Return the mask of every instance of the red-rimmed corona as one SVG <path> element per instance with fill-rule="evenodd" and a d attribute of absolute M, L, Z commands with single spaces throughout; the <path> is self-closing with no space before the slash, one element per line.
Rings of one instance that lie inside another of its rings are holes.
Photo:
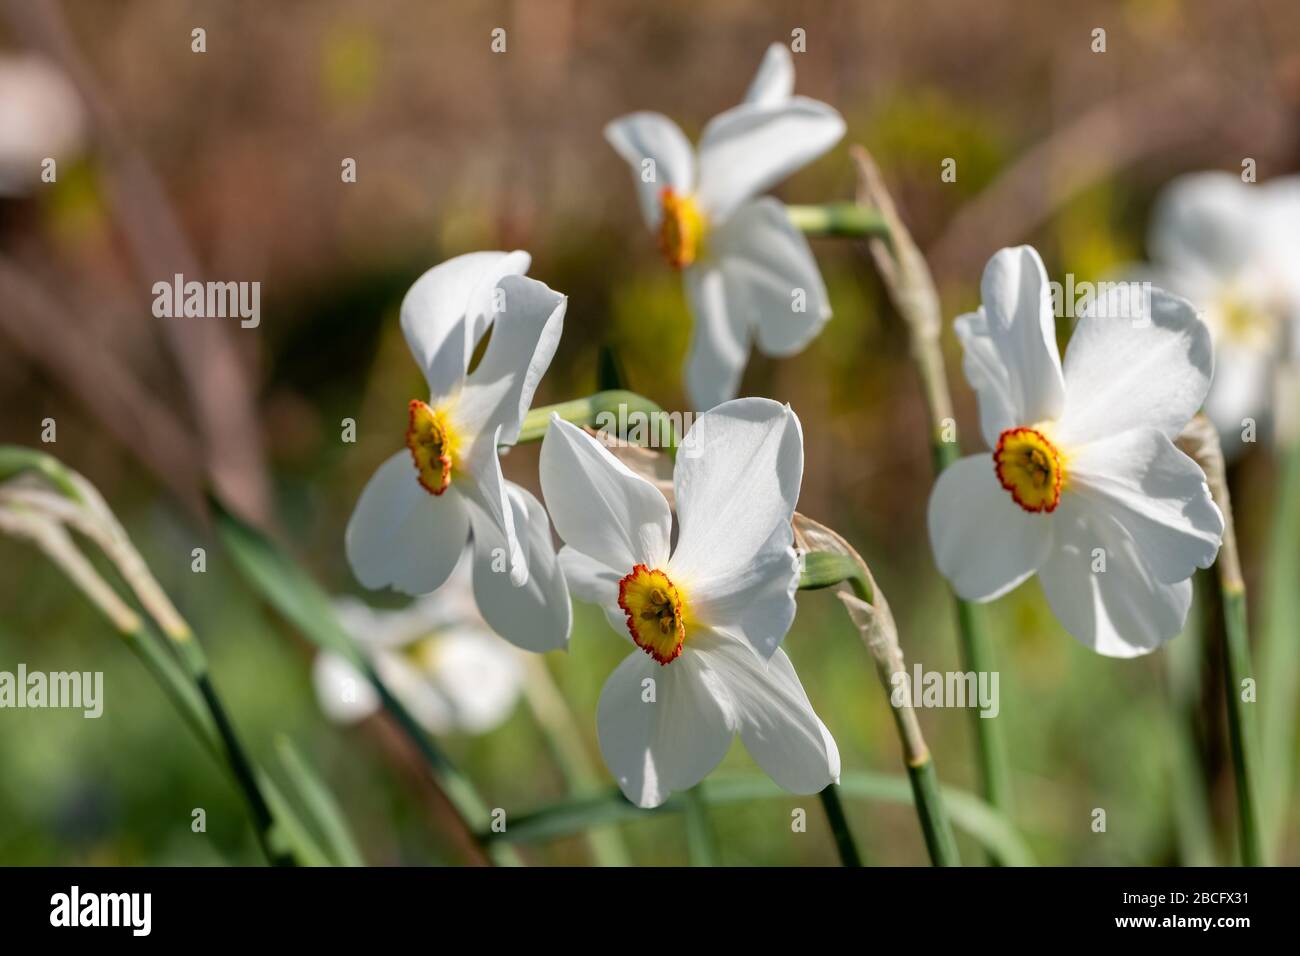
<path fill-rule="evenodd" d="M 411 400 L 409 404 L 409 422 L 406 434 L 406 444 L 417 472 L 419 484 L 432 495 L 440 496 L 450 487 L 456 455 L 459 450 L 458 438 L 448 419 L 447 413 L 419 400 Z"/>
<path fill-rule="evenodd" d="M 664 571 L 637 564 L 632 571 L 620 580 L 618 604 L 625 614 L 628 629 L 635 643 L 661 664 L 665 665 L 680 656 L 686 636 L 685 602 L 681 593 Z"/>
<path fill-rule="evenodd" d="M 1053 512 L 1059 504 L 1065 481 L 1065 469 L 1062 454 L 1040 427 L 1013 427 L 1001 433 L 993 455 L 998 480 L 1022 509 L 1033 513 Z"/>

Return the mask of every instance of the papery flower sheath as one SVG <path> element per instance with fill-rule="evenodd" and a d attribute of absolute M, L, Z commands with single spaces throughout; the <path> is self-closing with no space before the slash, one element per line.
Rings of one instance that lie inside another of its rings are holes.
<path fill-rule="evenodd" d="M 447 580 L 473 533 L 472 585 L 483 617 L 497 633 L 524 649 L 542 651 L 566 646 L 571 619 L 569 596 L 552 544 L 546 512 L 533 495 L 503 477 L 498 450 L 515 442 L 537 386 L 554 353 L 561 332 L 566 303 L 564 297 L 525 275 L 530 256 L 520 252 L 472 252 L 431 268 L 410 288 L 401 305 L 401 327 L 430 388 L 428 401 L 413 399 L 405 409 L 393 411 L 394 437 L 404 433 L 406 447 L 385 461 L 364 489 L 346 530 L 346 551 L 354 573 L 364 586 L 374 589 L 389 587 L 412 596 L 432 591 Z M 478 366 L 468 372 L 470 359 L 490 326 L 490 338 Z"/>
<path fill-rule="evenodd" d="M 960 459 L 941 474 L 931 495 L 927 521 L 937 566 L 964 599 L 988 602 L 1037 573 L 1052 610 L 1072 636 L 1104 656 L 1129 657 L 1149 652 L 1182 630 L 1191 601 L 1193 571 L 1212 565 L 1220 544 L 1224 521 L 1210 495 L 1202 469 L 1172 443 L 1199 408 L 1209 388 L 1213 366 L 1210 333 L 1189 302 L 1155 288 L 1146 302 L 1128 300 L 1123 288 L 1097 299 L 1079 320 L 1062 361 L 1058 352 L 1047 277 L 1039 256 L 1030 246 L 998 251 L 983 273 L 980 311 L 959 317 L 955 326 L 965 352 L 963 369 L 978 398 L 982 435 L 992 451 Z"/>
<path fill-rule="evenodd" d="M 735 396 L 753 338 L 764 353 L 779 357 L 799 353 L 817 334 L 831 315 L 826 289 L 805 237 L 789 220 L 784 204 L 770 197 L 754 198 L 831 148 L 842 136 L 846 125 L 833 107 L 793 94 L 794 69 L 790 51 L 780 44 L 771 45 L 742 103 L 708 122 L 696 152 L 673 120 L 654 112 L 637 112 L 612 121 L 605 129 L 606 139 L 632 167 L 642 213 L 670 265 L 680 270 L 695 323 L 684 377 L 692 403 L 702 411 Z"/>
<path fill-rule="evenodd" d="M 1172 182 L 1158 198 L 1150 230 L 1151 276 L 1157 284 L 1187 299 L 1200 310 L 1214 340 L 1216 373 L 1204 407 L 1229 454 L 1241 450 L 1246 419 L 1258 420 L 1269 412 L 1273 397 L 1274 376 L 1280 360 L 1295 359 L 1300 348 L 1300 175 L 1258 184 L 1245 184 L 1238 175 L 1221 171 L 1186 175 Z"/>
<path fill-rule="evenodd" d="M 702 780 L 724 757 L 737 733 L 761 767 L 783 788 L 798 793 L 815 793 L 839 778 L 839 755 L 832 737 L 816 715 L 781 643 L 794 618 L 799 569 L 790 525 L 802 478 L 803 458 L 801 425 L 788 406 L 752 397 L 724 403 L 696 420 L 678 453 L 673 478 L 679 535 L 671 547 L 672 518 L 666 497 L 649 481 L 633 473 L 591 435 L 555 416 L 541 449 L 542 494 L 565 546 L 559 554 L 574 594 L 603 608 L 612 627 L 636 646 L 604 685 L 598 707 L 599 740 L 603 756 L 627 798 L 646 808 Z"/>
<path fill-rule="evenodd" d="M 485 733 L 507 720 L 522 691 L 524 672 L 519 653 L 490 630 L 476 609 L 470 573 L 472 553 L 469 549 L 446 584 L 399 610 L 381 610 L 349 596 L 335 600 L 336 613 L 386 685 L 426 730 L 437 735 L 448 732 Z M 320 703 L 327 716 L 340 723 L 354 723 L 380 708 L 378 696 L 365 676 L 341 655 L 323 651 L 314 659 L 313 678 Z"/>

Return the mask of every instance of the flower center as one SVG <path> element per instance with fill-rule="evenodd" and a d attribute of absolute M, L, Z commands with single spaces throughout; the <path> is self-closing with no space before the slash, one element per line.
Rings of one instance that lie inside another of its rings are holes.
<path fill-rule="evenodd" d="M 431 633 L 402 647 L 399 652 L 402 657 L 416 669 L 426 673 L 432 673 L 435 669 L 435 663 L 439 650 L 439 642 L 436 636 Z"/>
<path fill-rule="evenodd" d="M 666 187 L 661 192 L 662 219 L 659 232 L 660 248 L 668 262 L 676 268 L 680 269 L 691 265 L 696 259 L 704 229 L 704 220 L 692 196 L 677 193 L 673 189 Z"/>
<path fill-rule="evenodd" d="M 1224 341 L 1248 348 L 1262 350 L 1270 347 L 1276 339 L 1279 324 L 1275 313 L 1266 302 L 1251 299 L 1237 293 L 1230 293 L 1222 296 L 1217 305 L 1217 330 Z"/>
<path fill-rule="evenodd" d="M 412 400 L 409 404 L 409 424 L 406 435 L 406 443 L 418 474 L 419 483 L 430 493 L 437 496 L 445 492 L 450 485 L 459 443 L 444 410 L 433 408 L 420 400 Z"/>
<path fill-rule="evenodd" d="M 681 593 L 663 571 L 639 564 L 620 581 L 618 603 L 625 613 L 627 625 L 634 642 L 662 665 L 670 662 L 680 655 L 685 637 L 685 603 Z"/>
<path fill-rule="evenodd" d="M 1065 471 L 1062 456 L 1054 444 L 1037 428 L 1019 427 L 1006 430 L 1001 435 L 994 453 L 995 470 L 1000 483 L 1023 509 L 1030 512 L 1053 512 L 1059 503 L 1065 477 Z"/>

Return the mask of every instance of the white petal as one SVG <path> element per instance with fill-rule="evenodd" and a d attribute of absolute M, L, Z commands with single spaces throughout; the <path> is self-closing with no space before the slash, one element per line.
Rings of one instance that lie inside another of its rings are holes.
<path fill-rule="evenodd" d="M 527 252 L 516 250 L 506 255 L 499 261 L 484 269 L 474 290 L 471 294 L 466 311 L 467 334 L 466 339 L 466 369 L 478 344 L 499 313 L 497 289 L 505 277 L 526 275 L 531 263 L 531 256 Z"/>
<path fill-rule="evenodd" d="M 990 449 L 995 448 L 1001 434 L 1019 423 L 1018 399 L 1012 391 L 1010 373 L 989 330 L 986 313 L 981 307 L 977 312 L 965 314 L 957 318 L 954 324 L 955 331 L 963 347 L 963 371 L 968 382 L 977 393 L 982 437 Z"/>
<path fill-rule="evenodd" d="M 795 593 L 799 582 L 799 559 L 791 544 L 788 526 L 776 528 L 770 540 L 744 566 L 727 573 L 703 577 L 681 576 L 685 580 L 692 618 L 702 625 L 748 645 L 752 652 L 764 659 L 771 657 L 791 627 L 796 613 Z"/>
<path fill-rule="evenodd" d="M 1058 511 L 1054 551 L 1038 571 L 1047 602 L 1068 632 L 1084 645 L 1105 656 L 1128 658 L 1148 653 L 1181 631 L 1192 599 L 1191 578 L 1172 584 L 1155 581 L 1130 535 L 1113 517 L 1093 507 L 1080 496 L 1064 495 Z"/>
<path fill-rule="evenodd" d="M 1026 512 L 998 482 L 992 455 L 984 454 L 962 458 L 941 472 L 930 497 L 928 512 L 929 536 L 937 567 L 963 599 L 988 602 L 1010 591 L 1034 573 L 1048 555 L 1053 535 L 1054 515 Z"/>
<path fill-rule="evenodd" d="M 413 355 L 424 373 L 432 395 L 436 398 L 446 397 L 456 391 L 464 377 L 469 357 L 486 321 L 481 312 L 490 298 L 485 298 L 484 289 L 490 290 L 503 275 L 526 272 L 530 262 L 529 254 L 519 251 L 508 253 L 492 251 L 471 253 L 448 260 L 426 271 L 412 286 L 403 299 L 400 312 L 401 326 Z"/>
<path fill-rule="evenodd" d="M 617 608 L 620 580 L 626 573 L 612 568 L 568 545 L 561 548 L 558 557 L 568 586 L 574 598 L 603 607 Z"/>
<path fill-rule="evenodd" d="M 1162 265 L 1204 276 L 1229 277 L 1247 264 L 1258 246 L 1254 236 L 1261 226 L 1265 205 L 1256 195 L 1262 186 L 1244 184 L 1238 175 L 1226 172 L 1203 172 L 1176 178 L 1161 192 L 1152 215 L 1149 243 L 1153 258 Z"/>
<path fill-rule="evenodd" d="M 1197 411 L 1206 397 L 1214 368 L 1210 333 L 1189 302 L 1158 289 L 1151 289 L 1149 308 L 1141 303 L 1137 318 L 1116 317 L 1134 305 L 1120 301 L 1127 295 L 1117 289 L 1099 299 L 1077 323 L 1063 361 L 1067 396 L 1066 407 L 1060 422 L 1059 439 L 1068 446 L 1082 444 L 1132 428 L 1152 427 L 1174 439 Z"/>
<path fill-rule="evenodd" d="M 792 96 L 795 83 L 795 72 L 791 51 L 783 43 L 773 43 L 768 48 L 756 74 L 744 96 L 744 103 L 768 107 L 781 105 Z"/>
<path fill-rule="evenodd" d="M 542 443 L 541 464 L 542 493 L 556 530 L 565 543 L 607 566 L 628 574 L 637 563 L 653 568 L 666 565 L 673 526 L 667 503 L 656 487 L 631 470 L 582 429 L 555 415 Z"/>
<path fill-rule="evenodd" d="M 497 727 L 509 717 L 521 693 L 524 675 L 519 655 L 507 644 L 486 629 L 460 628 L 437 637 L 433 661 L 435 670 L 432 677 L 451 708 L 451 722 L 457 729 L 474 734 L 484 733 Z"/>
<path fill-rule="evenodd" d="M 684 657 L 691 654 L 703 658 L 706 670 L 714 673 L 727 688 L 742 740 L 753 758 L 774 781 L 785 790 L 800 794 L 816 793 L 840 778 L 840 759 L 838 749 L 827 728 L 817 716 L 786 653 L 779 649 L 766 661 L 756 657 L 744 644 L 706 633 L 693 637 Z"/>
<path fill-rule="evenodd" d="M 1232 461 L 1249 447 L 1243 437 L 1248 418 L 1255 421 L 1257 435 L 1272 411 L 1270 404 L 1275 377 L 1273 357 L 1256 349 L 1221 345 L 1216 348 L 1214 378 L 1203 409 L 1216 428 L 1225 455 Z"/>
<path fill-rule="evenodd" d="M 833 147 L 844 134 L 845 124 L 839 113 L 828 105 L 805 97 L 793 97 L 776 106 L 740 105 L 719 115 L 708 123 L 699 143 L 699 183 L 697 193 L 703 212 L 714 223 L 725 221 L 744 201 L 765 191 Z"/>
<path fill-rule="evenodd" d="M 379 707 L 378 695 L 369 681 L 350 663 L 341 656 L 330 652 L 322 652 L 314 658 L 312 672 L 313 682 L 321 708 L 330 720 L 345 724 L 354 723 L 377 711 Z"/>
<path fill-rule="evenodd" d="M 650 112 L 636 112 L 612 121 L 605 127 L 604 134 L 607 141 L 631 167 L 643 216 L 650 229 L 657 229 L 662 215 L 661 195 L 662 189 L 669 188 L 679 193 L 690 194 L 694 189 L 695 169 L 694 150 L 680 129 L 672 120 L 661 114 Z"/>
<path fill-rule="evenodd" d="M 440 496 L 431 495 L 419 485 L 410 453 L 402 450 L 385 461 L 365 487 L 350 518 L 345 535 L 346 552 L 355 577 L 367 588 L 376 589 L 387 587 L 412 595 L 427 593 L 445 582 L 458 562 L 469 534 L 469 520 L 465 504 L 454 486 Z"/>
<path fill-rule="evenodd" d="M 474 542 L 473 589 L 481 615 L 497 634 L 524 650 L 542 652 L 567 647 L 572 620 L 572 610 L 568 589 L 553 546 L 548 517 L 540 502 L 523 488 L 507 482 L 513 518 L 525 555 L 528 578 L 523 586 L 515 586 L 502 568 L 507 544 L 498 526 L 476 507 L 471 512 Z"/>
<path fill-rule="evenodd" d="M 986 416 L 983 407 L 987 394 L 1000 407 L 987 415 L 991 420 L 1000 416 L 1003 402 L 1010 404 L 1016 426 L 1058 419 L 1064 406 L 1064 388 L 1048 282 L 1043 263 L 1032 246 L 1000 249 L 990 260 L 981 279 L 981 298 L 990 349 L 978 360 L 988 379 L 1003 383 L 1004 392 L 996 397 L 988 386 L 979 392 L 982 423 Z M 978 389 L 982 383 L 979 376 L 970 383 Z"/>
<path fill-rule="evenodd" d="M 508 276 L 499 282 L 504 307 L 495 315 L 491 336 L 481 362 L 468 377 L 454 411 L 456 423 L 470 435 L 483 435 L 500 428 L 499 443 L 514 444 L 538 384 L 549 365 L 561 336 L 567 299 L 536 280 L 519 276 Z"/>
<path fill-rule="evenodd" d="M 374 608 L 356 597 L 345 595 L 334 599 L 331 603 L 337 621 L 360 646 L 369 647 L 395 646 L 405 643 L 405 634 L 399 626 L 405 611 L 392 612 Z"/>
<path fill-rule="evenodd" d="M 626 573 L 609 568 L 600 562 L 566 545 L 560 551 L 558 557 L 566 582 L 573 597 L 584 602 L 597 605 L 605 614 L 612 629 L 623 638 L 630 641 L 630 634 L 626 624 L 626 614 L 618 604 L 620 582 Z"/>
<path fill-rule="evenodd" d="M 679 522 L 679 538 L 670 564 L 673 581 L 704 601 L 711 590 L 723 594 L 741 577 L 760 573 L 753 567 L 759 555 L 790 547 L 794 538 L 789 524 L 799 495 L 803 468 L 803 448 L 800 420 L 789 407 L 768 399 L 747 398 L 729 401 L 698 417 L 679 447 L 674 470 L 675 499 Z M 763 574 L 775 573 L 770 567 Z"/>
<path fill-rule="evenodd" d="M 510 580 L 516 587 L 522 587 L 528 582 L 529 570 L 526 556 L 517 531 L 513 506 L 501 468 L 497 448 L 500 426 L 489 435 L 481 436 L 470 449 L 465 464 L 466 473 L 456 485 L 466 497 L 472 509 L 481 513 L 475 516 L 479 527 L 486 533 L 485 522 L 496 529 L 497 541 L 504 550 Z"/>
<path fill-rule="evenodd" d="M 684 287 L 694 320 L 685 373 L 686 390 L 695 409 L 707 410 L 735 396 L 749 354 L 751 325 L 741 306 L 728 300 L 724 274 L 714 261 L 684 269 L 683 277 Z"/>
<path fill-rule="evenodd" d="M 653 484 L 633 473 L 585 431 L 555 416 L 551 422 L 541 450 L 539 470 L 544 499 L 558 533 L 565 543 L 613 569 L 629 573 L 636 564 L 644 564 L 651 568 L 664 567 L 670 552 L 671 518 L 667 502 Z"/>
<path fill-rule="evenodd" d="M 702 656 L 686 653 L 665 666 L 638 651 L 624 660 L 606 682 L 599 699 L 597 713 L 599 743 L 604 760 L 627 798 L 641 807 L 654 807 L 664 802 L 672 791 L 689 789 L 711 772 L 725 756 L 735 735 L 727 701 L 714 695 L 727 693 L 703 668 Z M 653 690 L 653 701 L 644 700 Z"/>
<path fill-rule="evenodd" d="M 1150 576 L 1158 582 L 1172 584 L 1189 577 L 1199 568 L 1209 568 L 1217 555 L 1224 526 L 1222 515 L 1212 500 L 1202 468 L 1172 444 L 1169 438 L 1155 429 L 1136 429 L 1076 449 L 1069 461 L 1067 495 L 1077 495 L 1087 500 L 1089 507 L 1109 515 L 1127 530 Z"/>
<path fill-rule="evenodd" d="M 441 734 L 451 729 L 453 717 L 452 705 L 439 687 L 435 685 L 430 674 L 413 663 L 402 654 L 384 650 L 374 656 L 375 669 L 383 683 L 424 729 L 433 734 Z"/>
<path fill-rule="evenodd" d="M 724 276 L 727 308 L 736 311 L 747 326 L 757 326 L 758 345 L 766 354 L 781 357 L 798 353 L 817 335 L 831 315 L 828 294 L 805 235 L 792 224 L 783 203 L 767 196 L 743 205 L 710 239 L 710 252 Z"/>
<path fill-rule="evenodd" d="M 461 557 L 447 581 L 435 591 L 419 598 L 401 613 L 408 640 L 435 631 L 474 622 L 481 622 L 472 587 L 472 574 L 473 552 L 472 544 L 468 542 Z"/>

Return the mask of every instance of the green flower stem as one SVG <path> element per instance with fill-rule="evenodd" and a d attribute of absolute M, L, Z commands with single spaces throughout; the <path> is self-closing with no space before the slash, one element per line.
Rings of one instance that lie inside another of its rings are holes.
<path fill-rule="evenodd" d="M 927 751 L 920 760 L 908 762 L 907 769 L 909 780 L 929 855 L 934 866 L 952 867 L 961 865 L 956 839 L 945 810 L 944 802 L 933 761 Z"/>
<path fill-rule="evenodd" d="M 591 758 L 570 710 L 556 685 L 544 658 L 540 655 L 529 655 L 526 663 L 525 695 L 535 720 L 572 795 L 590 794 L 602 788 L 602 781 L 597 767 Z M 594 827 L 585 835 L 593 858 L 601 867 L 626 867 L 633 863 L 617 827 Z"/>
<path fill-rule="evenodd" d="M 1010 808 L 1010 789 L 1005 745 L 997 720 L 983 719 L 975 709 L 971 713 L 983 795 L 990 804 L 1005 812 Z M 980 606 L 959 597 L 954 593 L 954 601 L 957 612 L 960 647 L 965 668 L 978 674 L 991 672 L 994 666 L 985 612 Z M 932 451 L 938 473 L 959 458 L 957 443 L 944 441 L 936 434 Z"/>
<path fill-rule="evenodd" d="M 274 544 L 263 532 L 238 518 L 214 496 L 210 502 L 223 543 L 243 578 L 320 650 L 340 654 L 366 676 L 400 731 L 408 738 L 426 764 L 435 784 L 440 788 L 469 837 L 481 847 L 486 846 L 477 834 L 488 828 L 489 815 L 478 793 L 377 675 L 358 645 L 337 619 L 329 597 L 295 560 Z M 522 863 L 517 854 L 494 851 L 487 856 L 494 862 L 512 866 Z"/>
<path fill-rule="evenodd" d="M 167 635 L 190 679 L 197 689 L 221 744 L 223 754 L 246 800 L 264 851 L 273 864 L 278 866 L 293 865 L 292 857 L 277 846 L 274 818 L 260 784 L 257 772 L 238 736 L 213 683 L 206 655 L 193 633 L 185 625 L 183 630 L 175 630 Z"/>
<path fill-rule="evenodd" d="M 1295 763 L 1295 741 L 1298 692 L 1300 688 L 1300 641 L 1296 638 L 1295 623 L 1300 617 L 1300 440 L 1295 440 L 1283 450 L 1267 556 L 1263 569 L 1262 625 L 1258 647 L 1259 673 L 1265 683 L 1260 695 L 1260 741 L 1263 748 L 1263 766 L 1269 772 L 1260 795 L 1266 846 L 1280 846 L 1288 814 Z"/>
<path fill-rule="evenodd" d="M 804 555 L 799 589 L 821 589 L 843 583 L 849 584 L 856 598 L 862 603 L 857 611 L 849 599 L 844 599 L 851 617 L 862 632 L 887 692 L 891 686 L 891 672 L 903 669 L 904 665 L 891 615 L 882 596 L 875 612 L 875 627 L 862 617 L 875 603 L 875 588 L 863 562 L 848 554 L 814 551 Z M 891 707 L 903 752 L 918 818 L 932 864 L 936 866 L 960 866 L 960 856 L 939 786 L 934 764 L 913 710 L 909 707 L 894 706 L 891 700 Z M 851 865 L 845 853 L 845 840 L 852 849 L 853 858 L 859 858 L 851 835 L 840 813 L 842 832 L 835 832 L 845 865 Z M 832 827 L 836 827 L 836 810 L 828 804 L 826 808 Z"/>
<path fill-rule="evenodd" d="M 157 611 L 156 598 L 161 597 L 167 609 L 159 626 L 167 633 L 192 684 L 176 673 L 173 660 L 155 639 L 146 622 L 133 614 L 113 621 L 129 647 L 139 655 L 203 742 L 211 744 L 214 736 L 221 741 L 221 755 L 246 800 L 260 845 L 273 865 L 296 865 L 292 856 L 282 846 L 276 832 L 275 819 L 262 792 L 257 773 L 239 741 L 210 680 L 203 651 L 186 624 L 180 619 L 116 524 L 116 519 L 91 520 L 79 510 L 70 516 L 78 519 L 77 529 L 92 534 L 152 615 Z M 76 474 L 52 456 L 36 450 L 4 445 L 0 450 L 0 482 L 28 470 L 42 475 L 68 500 L 84 507 L 91 504 Z"/>
<path fill-rule="evenodd" d="M 649 446 L 660 447 L 670 455 L 674 453 L 677 441 L 682 437 L 675 432 L 676 417 L 665 413 L 659 405 L 636 393 L 624 390 L 606 390 L 586 397 L 531 409 L 526 415 L 517 442 L 519 444 L 541 440 L 545 436 L 553 412 L 566 421 L 581 426 L 600 428 L 613 424 L 620 432 L 626 424 L 633 434 L 639 426 Z"/>
<path fill-rule="evenodd" d="M 1232 756 L 1236 786 L 1242 860 L 1246 866 L 1259 866 L 1265 863 L 1257 801 L 1255 728 L 1253 718 L 1253 705 L 1242 701 L 1242 686 L 1244 679 L 1253 678 L 1247 630 L 1245 586 L 1229 581 L 1222 581 L 1222 598 L 1225 632 L 1225 689 Z"/>
<path fill-rule="evenodd" d="M 888 226 L 878 212 L 852 202 L 832 202 L 818 205 L 801 205 L 787 206 L 787 213 L 794 226 L 806 235 L 822 237 L 834 237 L 857 238 L 878 237 L 887 238 L 889 234 Z"/>
<path fill-rule="evenodd" d="M 948 388 L 941 336 L 944 322 L 938 292 L 926 261 L 901 218 L 877 167 L 865 149 L 853 146 L 851 153 L 857 172 L 859 201 L 879 214 L 887 229 L 888 242 L 876 237 L 868 239 L 868 248 L 893 304 L 908 331 L 912 355 L 920 380 L 929 424 L 931 448 L 936 475 L 959 458 L 959 452 L 951 396 Z M 983 792 L 990 804 L 1005 812 L 1010 804 L 1008 764 L 997 720 L 982 719 L 974 709 L 970 710 Z M 962 658 L 967 669 L 978 673 L 992 671 L 993 663 L 983 611 L 955 595 Z"/>
<path fill-rule="evenodd" d="M 863 576 L 857 563 L 850 556 L 829 552 L 809 552 L 804 555 L 798 588 L 802 590 L 818 590 L 836 586 L 843 583 L 849 584 L 856 596 L 870 604 L 873 599 L 873 589 L 870 581 Z"/>
<path fill-rule="evenodd" d="M 214 731 L 220 746 L 219 751 L 244 797 L 254 824 L 259 843 L 268 859 L 274 866 L 293 866 L 297 863 L 277 832 L 275 816 L 263 791 L 262 778 L 243 746 L 213 683 L 208 662 L 201 645 L 187 624 L 174 614 L 169 616 L 165 626 L 159 623 L 193 686 L 208 716 L 203 725 Z M 161 661 L 161 650 L 150 652 L 151 662 L 156 669 Z M 173 693 L 173 702 L 180 699 Z"/>
<path fill-rule="evenodd" d="M 32 471 L 42 475 L 63 494 L 71 500 L 81 503 L 83 499 L 70 470 L 55 458 L 45 453 L 23 447 L 6 445 L 0 447 L 0 483 L 5 481 L 24 471 Z"/>
<path fill-rule="evenodd" d="M 719 860 L 715 835 L 708 814 L 708 807 L 704 792 L 704 784 L 700 783 L 685 792 L 683 799 L 689 860 L 692 867 L 715 867 L 719 865 Z"/>
<path fill-rule="evenodd" d="M 153 629 L 145 627 L 123 635 L 127 647 L 138 657 L 162 688 L 164 693 L 208 754 L 238 784 L 230 764 L 224 757 L 223 740 L 202 695 Z M 265 796 L 275 821 L 280 825 L 298 863 L 316 866 L 328 866 L 335 862 L 317 844 L 310 832 L 297 817 L 295 811 L 265 773 L 256 770 L 258 787 Z M 282 854 L 269 852 L 269 838 L 259 832 L 259 844 L 270 861 Z"/>
<path fill-rule="evenodd" d="M 442 752 L 401 702 L 394 696 L 368 662 L 358 662 L 379 696 L 384 706 L 398 723 L 399 727 L 418 749 L 438 786 L 472 834 L 482 834 L 490 831 L 491 815 L 474 786 Z M 512 847 L 488 842 L 486 849 L 489 858 L 496 866 L 523 866 L 523 861 Z"/>
<path fill-rule="evenodd" d="M 242 747 L 207 672 L 195 678 L 205 703 L 214 721 L 223 745 L 227 761 L 232 770 L 234 778 L 243 792 L 251 814 L 263 851 L 274 866 L 295 866 L 296 862 L 291 854 L 279 846 L 274 817 L 264 794 L 257 773 Z"/>
<path fill-rule="evenodd" d="M 1230 744 L 1235 778 L 1242 861 L 1247 866 L 1264 865 L 1267 861 L 1261 836 L 1257 771 L 1258 747 L 1254 717 L 1254 697 L 1248 704 L 1243 699 L 1243 681 L 1255 678 L 1251 662 L 1247 626 L 1246 589 L 1237 546 L 1232 504 L 1221 447 L 1216 429 L 1203 415 L 1197 415 L 1177 438 L 1179 446 L 1202 467 L 1210 493 L 1223 518 L 1222 542 L 1214 564 L 1218 579 L 1224 626 L 1224 684 Z"/>
<path fill-rule="evenodd" d="M 1169 738 L 1167 758 L 1170 777 L 1170 799 L 1173 810 L 1180 866 L 1214 866 L 1216 861 L 1213 825 L 1205 789 L 1205 775 L 1197 743 L 1195 724 L 1201 708 L 1202 664 L 1205 637 L 1201 607 L 1194 607 L 1182 634 L 1169 644 L 1165 653 L 1166 679 L 1172 712 L 1168 730 Z M 1204 595 L 1198 591 L 1196 601 L 1203 601 Z"/>
<path fill-rule="evenodd" d="M 856 868 L 863 866 L 862 859 L 848 823 L 840 798 L 838 784 L 832 783 L 819 793 L 840 858 L 842 866 Z"/>

